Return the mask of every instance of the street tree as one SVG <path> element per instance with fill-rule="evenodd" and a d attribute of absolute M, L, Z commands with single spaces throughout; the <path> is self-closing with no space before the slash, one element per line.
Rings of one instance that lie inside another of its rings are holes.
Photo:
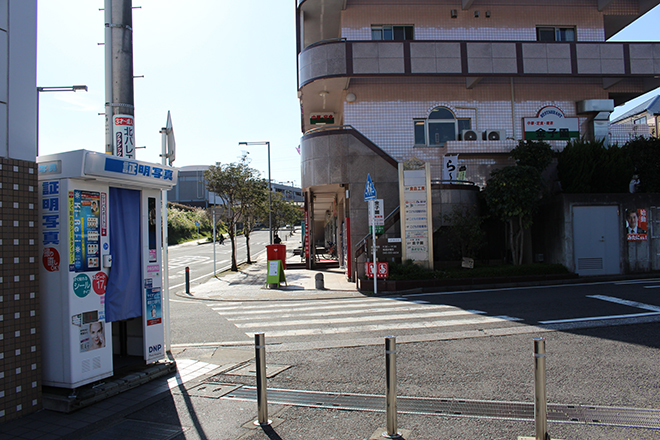
<path fill-rule="evenodd" d="M 516 165 L 494 170 L 487 182 L 484 194 L 490 212 L 497 218 L 507 224 L 508 234 L 508 244 L 511 250 L 513 262 L 516 266 L 522 264 L 523 258 L 523 245 L 524 229 L 531 227 L 533 214 L 538 202 L 542 184 L 541 174 L 534 166 L 520 166 Z"/>
<path fill-rule="evenodd" d="M 267 193 L 268 189 L 266 180 L 262 179 L 257 179 L 246 182 L 246 198 L 243 203 L 245 204 L 243 214 L 243 234 L 246 242 L 247 260 L 248 264 L 252 264 L 250 248 L 250 236 L 257 224 L 261 223 L 264 213 L 267 212 Z"/>
<path fill-rule="evenodd" d="M 271 198 L 272 212 L 271 219 L 274 232 L 275 233 L 279 232 L 279 230 L 284 228 L 288 224 L 293 224 L 302 219 L 303 213 L 298 206 L 291 202 L 287 201 L 281 193 L 274 193 Z M 268 221 L 268 212 L 266 212 L 265 221 Z"/>
<path fill-rule="evenodd" d="M 258 192 L 254 189 L 259 186 L 259 181 L 263 182 L 258 171 L 250 166 L 246 155 L 243 155 L 239 162 L 223 164 L 219 162 L 205 171 L 205 178 L 208 183 L 207 188 L 223 201 L 223 208 L 220 212 L 221 219 L 227 228 L 227 232 L 230 238 L 232 248 L 231 267 L 232 272 L 238 270 L 236 258 L 236 225 L 245 219 L 250 208 L 254 203 L 254 198 Z"/>

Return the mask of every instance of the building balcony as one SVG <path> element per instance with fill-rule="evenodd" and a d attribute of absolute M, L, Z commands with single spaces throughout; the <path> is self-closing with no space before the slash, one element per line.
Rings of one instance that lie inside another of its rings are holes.
<path fill-rule="evenodd" d="M 602 79 L 605 90 L 625 79 L 638 79 L 644 81 L 644 89 L 648 90 L 660 86 L 660 43 L 630 42 L 564 42 L 553 43 L 529 41 L 357 41 L 334 40 L 310 45 L 299 54 L 299 88 L 319 79 L 350 77 L 466 77 L 466 87 L 471 88 L 483 77 L 575 77 Z"/>

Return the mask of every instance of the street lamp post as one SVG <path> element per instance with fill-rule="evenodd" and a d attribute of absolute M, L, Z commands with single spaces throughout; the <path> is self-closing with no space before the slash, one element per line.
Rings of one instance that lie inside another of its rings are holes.
<path fill-rule="evenodd" d="M 63 86 L 37 87 L 37 117 L 36 115 L 37 129 L 36 156 L 40 155 L 39 154 L 39 94 L 42 92 L 69 92 L 84 91 L 88 91 L 88 85 L 74 85 L 72 86 Z"/>
<path fill-rule="evenodd" d="M 271 169 L 270 146 L 270 141 L 265 141 L 263 142 L 239 142 L 239 145 L 251 146 L 252 145 L 266 145 L 268 152 L 268 183 L 269 187 L 268 196 L 269 218 L 269 244 L 273 244 L 272 214 L 271 203 L 271 194 L 272 190 L 271 177 Z"/>

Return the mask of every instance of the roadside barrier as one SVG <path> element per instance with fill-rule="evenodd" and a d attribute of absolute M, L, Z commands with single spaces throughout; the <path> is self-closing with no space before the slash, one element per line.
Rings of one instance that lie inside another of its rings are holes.
<path fill-rule="evenodd" d="M 397 402 L 396 404 L 397 390 L 396 363 L 396 339 L 393 335 L 385 338 L 386 383 L 386 393 L 387 431 L 382 434 L 383 438 L 398 439 L 402 438 L 401 434 L 397 431 Z"/>
<path fill-rule="evenodd" d="M 547 431 L 547 410 L 546 387 L 546 364 L 545 338 L 539 337 L 533 339 L 534 347 L 535 371 L 535 414 L 536 440 L 549 440 L 550 437 Z"/>
<path fill-rule="evenodd" d="M 255 333 L 255 347 L 256 369 L 257 402 L 258 410 L 258 418 L 254 423 L 255 425 L 266 426 L 271 424 L 271 420 L 268 419 L 267 394 L 267 385 L 265 342 L 265 333 L 261 332 L 259 333 Z"/>
<path fill-rule="evenodd" d="M 546 368 L 545 358 L 546 354 L 545 345 L 545 338 L 537 337 L 533 339 L 534 349 L 535 375 L 535 396 L 534 413 L 536 433 L 534 440 L 551 440 L 547 430 Z M 382 432 L 382 437 L 392 439 L 403 439 L 402 434 L 398 432 L 397 419 L 397 383 L 396 360 L 396 338 L 388 335 L 385 339 L 386 392 L 386 432 Z M 268 417 L 266 359 L 265 346 L 265 332 L 255 333 L 256 386 L 257 395 L 258 417 L 253 423 L 258 426 L 268 426 L 273 422 Z M 531 440 L 531 437 L 518 437 Z"/>

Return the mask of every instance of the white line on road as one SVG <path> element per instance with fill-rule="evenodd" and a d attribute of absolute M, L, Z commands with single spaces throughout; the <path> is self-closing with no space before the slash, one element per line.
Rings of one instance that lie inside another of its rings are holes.
<path fill-rule="evenodd" d="M 413 323 L 409 322 L 405 323 L 395 323 L 377 324 L 361 326 L 354 326 L 335 328 L 315 328 L 291 330 L 275 331 L 268 332 L 268 337 L 304 336 L 315 335 L 325 335 L 345 333 L 358 333 L 378 331 L 389 331 L 397 329 L 409 329 L 432 328 L 456 326 L 493 323 L 498 322 L 507 322 L 501 318 L 489 317 L 477 317 L 472 319 L 464 319 Z M 246 332 L 249 337 L 252 334 Z"/>
<path fill-rule="evenodd" d="M 660 282 L 660 279 L 656 278 L 653 279 L 651 278 L 647 279 L 635 280 L 625 281 L 621 281 L 613 283 L 616 285 L 642 284 L 647 283 L 649 283 Z"/>
<path fill-rule="evenodd" d="M 394 315 L 377 315 L 339 318 L 332 318 L 280 321 L 238 323 L 234 325 L 239 328 L 262 327 L 276 327 L 302 325 L 313 325 L 336 324 L 350 323 L 387 320 L 388 322 L 392 320 L 418 319 L 437 318 L 456 316 L 473 315 L 474 313 L 460 309 L 458 310 L 437 312 L 417 313 Z"/>
<path fill-rule="evenodd" d="M 402 305 L 398 307 L 385 307 L 359 308 L 348 310 L 330 311 L 324 310 L 316 312 L 303 314 L 306 316 L 330 316 L 372 313 L 411 311 L 413 310 L 418 311 L 422 310 L 426 311 L 444 309 L 456 309 L 453 306 L 441 305 L 428 306 L 421 310 L 418 306 L 412 306 Z M 258 316 L 248 315 L 250 316 L 231 317 L 226 319 L 229 321 L 241 321 L 259 319 L 272 319 L 272 316 L 262 315 L 256 315 Z M 296 317 L 300 317 L 302 314 L 297 312 L 293 313 L 285 313 L 277 316 L 278 319 Z"/>
<path fill-rule="evenodd" d="M 539 321 L 540 324 L 554 324 L 563 323 L 582 322 L 591 321 L 606 320 L 610 320 L 628 318 L 636 318 L 649 316 L 660 315 L 660 312 L 650 312 L 646 313 L 632 314 L 617 315 L 601 316 L 582 318 L 567 319 L 557 320 Z"/>
<path fill-rule="evenodd" d="M 602 295 L 587 295 L 588 298 L 592 298 L 614 303 L 628 306 L 656 312 L 660 312 L 660 307 L 652 305 L 642 303 L 634 301 L 627 300 L 614 297 Z"/>
<path fill-rule="evenodd" d="M 300 302 L 283 304 L 280 302 L 273 304 L 265 304 L 235 305 L 223 307 L 219 307 L 212 304 L 208 304 L 215 312 L 229 312 L 233 313 L 237 310 L 246 311 L 241 314 L 258 313 L 266 313 L 289 312 L 293 310 L 318 310 L 324 308 L 337 308 L 363 304 L 371 304 L 379 306 L 391 306 L 393 307 L 411 304 L 408 302 L 401 302 L 388 300 L 372 299 L 348 299 L 340 300 L 319 300 L 312 303 L 308 302 Z"/>

